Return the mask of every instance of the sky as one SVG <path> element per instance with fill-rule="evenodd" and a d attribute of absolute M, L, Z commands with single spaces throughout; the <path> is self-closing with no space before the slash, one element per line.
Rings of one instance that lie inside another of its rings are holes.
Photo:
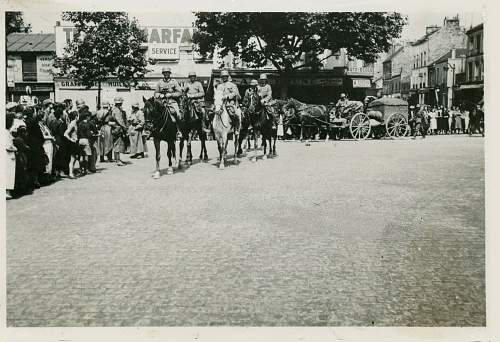
<path fill-rule="evenodd" d="M 432 25 L 442 25 L 444 17 L 452 17 L 458 14 L 462 26 L 468 28 L 474 26 L 483 22 L 482 16 L 480 12 L 430 12 L 402 13 L 408 17 L 408 25 L 404 27 L 401 39 L 408 40 L 416 40 L 425 34 L 425 27 Z M 137 18 L 141 26 L 191 26 L 195 16 L 188 12 L 171 13 L 159 12 L 129 12 L 129 16 Z M 54 26 L 56 21 L 60 20 L 61 12 L 39 12 L 41 11 L 31 12 L 27 10 L 24 13 L 24 19 L 26 23 L 31 23 L 34 33 L 50 33 L 54 32 Z"/>

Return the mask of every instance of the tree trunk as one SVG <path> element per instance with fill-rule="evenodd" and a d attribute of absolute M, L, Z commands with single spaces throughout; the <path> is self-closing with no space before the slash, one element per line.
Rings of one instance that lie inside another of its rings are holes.
<path fill-rule="evenodd" d="M 288 94 L 288 90 L 289 82 L 290 81 L 288 73 L 284 72 L 283 72 L 279 74 L 280 78 L 280 98 L 283 99 L 287 98 Z"/>
<path fill-rule="evenodd" d="M 98 81 L 98 86 L 97 103 L 97 109 L 100 109 L 101 107 L 101 81 Z"/>

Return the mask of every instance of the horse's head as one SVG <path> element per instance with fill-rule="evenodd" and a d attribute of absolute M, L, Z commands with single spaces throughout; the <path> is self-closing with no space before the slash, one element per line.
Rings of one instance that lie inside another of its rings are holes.
<path fill-rule="evenodd" d="M 223 110 L 224 101 L 223 98 L 223 94 L 222 90 L 218 87 L 214 89 L 214 112 L 219 113 Z"/>

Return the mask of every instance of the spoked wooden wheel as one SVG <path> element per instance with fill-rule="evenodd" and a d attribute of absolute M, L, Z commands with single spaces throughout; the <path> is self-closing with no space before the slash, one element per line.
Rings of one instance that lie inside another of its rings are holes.
<path fill-rule="evenodd" d="M 357 140 L 365 140 L 370 135 L 371 129 L 371 124 L 369 119 L 367 115 L 363 113 L 357 113 L 352 117 L 350 125 L 350 131 L 353 138 Z"/>
<path fill-rule="evenodd" d="M 409 132 L 409 126 L 405 116 L 399 113 L 395 113 L 390 116 L 386 122 L 386 131 L 389 137 L 394 138 L 398 138 L 405 137 Z"/>

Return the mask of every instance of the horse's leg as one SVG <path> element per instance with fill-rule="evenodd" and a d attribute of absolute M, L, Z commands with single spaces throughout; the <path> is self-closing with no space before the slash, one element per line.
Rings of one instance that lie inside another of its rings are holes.
<path fill-rule="evenodd" d="M 266 160 L 267 158 L 267 135 L 262 134 L 264 135 L 262 136 L 263 150 L 263 158 L 261 159 Z"/>
<path fill-rule="evenodd" d="M 224 163 L 225 156 L 226 152 L 227 138 L 227 133 L 223 133 L 221 134 L 220 143 L 220 158 L 219 169 L 223 170 L 225 166 Z"/>
<path fill-rule="evenodd" d="M 256 162 L 257 160 L 257 152 L 259 145 L 259 137 L 260 133 L 258 129 L 254 127 L 253 132 L 254 141 L 253 156 L 251 160 L 252 162 Z"/>
<path fill-rule="evenodd" d="M 192 155 L 192 149 L 191 151 L 192 146 L 191 146 L 193 134 L 193 130 L 189 130 L 188 134 L 187 147 L 187 155 L 186 157 L 188 162 L 191 163 L 193 158 Z"/>
<path fill-rule="evenodd" d="M 206 146 L 207 134 L 206 132 L 202 132 L 202 134 L 200 138 L 201 140 L 202 151 L 204 154 L 203 159 L 204 161 L 208 161 L 208 155 Z"/>
<path fill-rule="evenodd" d="M 240 134 L 239 132 L 235 132 L 234 135 L 234 163 L 236 163 L 236 159 L 237 159 L 239 143 L 240 139 L 239 139 Z"/>
<path fill-rule="evenodd" d="M 158 138 L 153 138 L 156 155 L 156 169 L 153 175 L 153 178 L 156 179 L 160 178 L 160 162 L 161 156 L 160 152 L 161 140 Z"/>
<path fill-rule="evenodd" d="M 184 147 L 184 140 L 187 138 L 185 132 L 182 132 L 182 136 L 179 141 L 179 162 L 183 161 L 182 160 L 183 151 Z"/>
<path fill-rule="evenodd" d="M 172 139 L 168 141 L 168 150 L 169 166 L 166 173 L 170 175 L 174 173 L 173 166 L 175 166 L 176 162 L 176 140 L 172 140 Z M 175 161 L 173 162 L 172 163 L 172 158 Z"/>

